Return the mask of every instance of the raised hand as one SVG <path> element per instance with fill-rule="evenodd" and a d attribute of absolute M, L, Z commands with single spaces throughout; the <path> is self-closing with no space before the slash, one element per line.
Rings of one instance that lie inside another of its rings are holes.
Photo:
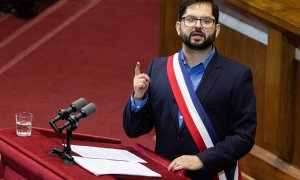
<path fill-rule="evenodd" d="M 135 75 L 133 81 L 134 95 L 134 99 L 142 99 L 149 86 L 150 81 L 150 77 L 147 74 L 143 73 L 141 75 L 140 68 L 140 62 L 137 62 L 136 64 L 135 71 Z"/>

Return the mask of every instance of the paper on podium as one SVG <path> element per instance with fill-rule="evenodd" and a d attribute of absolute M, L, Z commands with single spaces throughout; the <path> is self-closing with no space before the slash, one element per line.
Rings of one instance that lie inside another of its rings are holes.
<path fill-rule="evenodd" d="M 84 158 L 76 156 L 73 156 L 75 162 L 84 168 L 97 176 L 102 175 L 112 174 L 125 175 L 145 176 L 150 177 L 161 177 L 161 175 L 155 172 L 141 164 L 137 162 L 117 161 L 113 160 L 97 159 Z"/>
<path fill-rule="evenodd" d="M 146 163 L 146 161 L 133 154 L 126 150 L 109 148 L 103 148 L 87 146 L 71 145 L 71 147 L 72 151 L 76 153 L 82 157 L 89 158 L 94 158 L 110 160 L 126 161 L 135 162 Z"/>
<path fill-rule="evenodd" d="M 85 146 L 71 145 L 72 151 L 83 157 L 73 156 L 75 162 L 79 165 L 97 176 L 100 175 L 110 174 L 129 175 L 143 176 L 156 177 L 161 177 L 161 175 L 155 172 L 143 165 L 138 162 L 146 163 L 146 161 L 142 159 L 130 152 L 126 150 L 117 149 L 109 148 L 101 148 L 97 147 Z"/>

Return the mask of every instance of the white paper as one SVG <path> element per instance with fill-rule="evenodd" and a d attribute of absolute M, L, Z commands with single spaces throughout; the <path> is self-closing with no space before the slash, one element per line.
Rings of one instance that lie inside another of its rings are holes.
<path fill-rule="evenodd" d="M 93 158 L 111 160 L 126 161 L 131 162 L 135 162 L 146 163 L 146 161 L 142 159 L 130 152 L 126 150 L 117 149 L 109 148 L 103 148 L 87 146 L 71 145 L 71 147 L 72 151 L 83 157 L 89 158 Z"/>
<path fill-rule="evenodd" d="M 136 162 L 118 161 L 111 160 L 97 159 L 84 158 L 76 156 L 73 156 L 75 162 L 81 166 L 85 169 L 94 174 L 97 176 L 102 175 L 110 174 L 129 175 L 143 176 L 152 177 L 161 177 L 161 175 L 155 172 L 141 164 Z"/>

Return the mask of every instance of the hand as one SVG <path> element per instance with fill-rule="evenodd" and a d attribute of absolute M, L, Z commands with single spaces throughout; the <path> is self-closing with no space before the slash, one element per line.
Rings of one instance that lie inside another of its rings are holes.
<path fill-rule="evenodd" d="M 149 86 L 150 80 L 149 76 L 148 75 L 143 73 L 141 75 L 140 70 L 140 64 L 138 61 L 135 68 L 135 75 L 133 81 L 134 95 L 134 99 L 142 99 Z"/>
<path fill-rule="evenodd" d="M 172 161 L 168 168 L 169 171 L 176 171 L 184 169 L 194 171 L 194 170 L 198 170 L 202 168 L 203 166 L 203 165 L 199 157 L 195 155 L 184 155 L 177 158 Z"/>

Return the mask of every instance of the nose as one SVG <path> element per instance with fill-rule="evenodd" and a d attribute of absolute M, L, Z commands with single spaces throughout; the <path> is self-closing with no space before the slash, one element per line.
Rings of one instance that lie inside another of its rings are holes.
<path fill-rule="evenodd" d="M 199 28 L 203 28 L 202 27 L 200 20 L 201 19 L 197 19 L 197 21 L 195 25 L 195 27 Z"/>

